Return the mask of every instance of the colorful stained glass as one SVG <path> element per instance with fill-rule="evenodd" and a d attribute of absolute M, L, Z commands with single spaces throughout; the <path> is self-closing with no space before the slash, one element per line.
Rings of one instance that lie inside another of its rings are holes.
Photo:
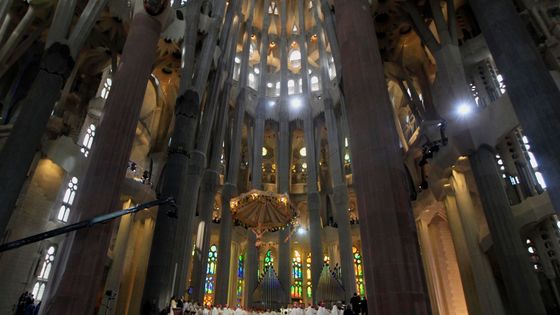
<path fill-rule="evenodd" d="M 237 291 L 236 289 L 237 304 L 241 304 L 242 302 L 243 295 L 244 279 L 244 257 L 243 255 L 239 255 L 238 259 L 237 280 Z"/>
<path fill-rule="evenodd" d="M 272 254 L 271 250 L 268 250 L 265 255 L 264 262 L 264 269 L 265 271 L 269 269 L 267 268 L 273 267 L 274 259 L 274 258 L 272 255 Z"/>
<path fill-rule="evenodd" d="M 307 258 L 306 259 L 306 287 L 307 297 L 310 298 L 312 297 L 312 291 L 311 272 L 311 254 L 308 254 Z"/>
<path fill-rule="evenodd" d="M 354 260 L 354 267 L 356 279 L 356 290 L 360 295 L 364 295 L 365 293 L 363 274 L 363 268 L 362 257 L 361 253 L 358 249 L 357 247 L 352 247 L 352 249 Z"/>
<path fill-rule="evenodd" d="M 205 284 L 205 288 L 204 305 L 211 305 L 213 302 L 215 290 L 215 280 L 217 261 L 217 245 L 211 245 L 208 255 L 207 274 Z"/>
<path fill-rule="evenodd" d="M 291 287 L 291 295 L 293 299 L 301 299 L 302 297 L 303 286 L 302 261 L 300 253 L 296 250 L 294 252 L 294 256 L 292 260 L 292 269 L 293 283 Z"/>

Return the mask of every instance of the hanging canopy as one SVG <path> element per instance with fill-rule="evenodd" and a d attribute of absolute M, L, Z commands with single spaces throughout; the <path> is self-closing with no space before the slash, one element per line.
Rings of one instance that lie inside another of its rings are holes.
<path fill-rule="evenodd" d="M 248 192 L 232 199 L 230 203 L 233 219 L 245 227 L 253 229 L 258 236 L 268 231 L 275 231 L 289 224 L 296 216 L 296 211 L 290 204 L 288 195 L 284 194 L 278 194 L 271 192 L 256 190 L 252 190 Z"/>

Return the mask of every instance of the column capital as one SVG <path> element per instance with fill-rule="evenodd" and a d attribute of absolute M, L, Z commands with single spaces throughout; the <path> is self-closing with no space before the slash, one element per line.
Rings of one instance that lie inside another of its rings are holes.
<path fill-rule="evenodd" d="M 448 180 L 447 180 L 443 183 L 442 188 L 443 186 L 443 192 L 444 192 L 446 196 L 455 196 L 455 192 L 456 194 L 454 187 L 450 181 Z"/>
<path fill-rule="evenodd" d="M 52 74 L 56 74 L 60 76 L 63 80 L 66 80 L 70 74 L 74 66 L 74 60 L 71 55 L 70 49 L 67 45 L 56 42 L 48 48 L 46 52 L 41 61 L 40 68 L 45 71 Z"/>
<path fill-rule="evenodd" d="M 222 198 L 225 199 L 230 199 L 236 195 L 237 193 L 237 186 L 234 184 L 228 182 L 226 183 L 225 183 L 222 189 Z"/>

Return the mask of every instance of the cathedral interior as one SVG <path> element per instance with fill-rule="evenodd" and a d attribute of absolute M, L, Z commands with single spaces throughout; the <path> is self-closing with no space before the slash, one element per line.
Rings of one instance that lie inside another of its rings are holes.
<path fill-rule="evenodd" d="M 8 248 L 0 245 L 0 314 L 13 314 L 22 292 L 31 292 L 42 314 L 159 314 L 174 295 L 199 304 L 275 308 L 293 303 L 312 304 L 349 301 L 355 292 L 368 299 L 369 313 L 386 315 L 423 314 L 455 315 L 560 314 L 560 145 L 555 145 L 560 135 L 560 1 L 549 0 L 1 0 L 0 5 L 0 243 L 7 245 L 40 233 L 70 229 L 77 223 L 135 207 L 137 211 L 64 233 Z"/>

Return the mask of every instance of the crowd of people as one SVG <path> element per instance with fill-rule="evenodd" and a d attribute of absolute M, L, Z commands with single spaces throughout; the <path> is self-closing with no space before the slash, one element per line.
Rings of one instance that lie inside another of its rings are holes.
<path fill-rule="evenodd" d="M 14 314 L 17 315 L 36 315 L 40 312 L 39 311 L 41 303 L 40 301 L 36 306 L 34 297 L 32 293 L 26 291 L 20 295 L 17 305 L 16 305 Z"/>
<path fill-rule="evenodd" d="M 246 308 L 239 306 L 233 308 L 226 305 L 199 305 L 196 303 L 186 302 L 181 299 L 171 298 L 168 309 L 162 311 L 162 315 L 368 315 L 367 300 L 356 293 L 351 299 L 350 304 L 346 305 L 341 302 L 333 304 L 330 308 L 326 307 L 324 303 L 317 305 L 308 304 L 307 308 L 303 303 L 295 303 L 287 307 L 276 310 L 269 309 L 267 310 Z"/>

